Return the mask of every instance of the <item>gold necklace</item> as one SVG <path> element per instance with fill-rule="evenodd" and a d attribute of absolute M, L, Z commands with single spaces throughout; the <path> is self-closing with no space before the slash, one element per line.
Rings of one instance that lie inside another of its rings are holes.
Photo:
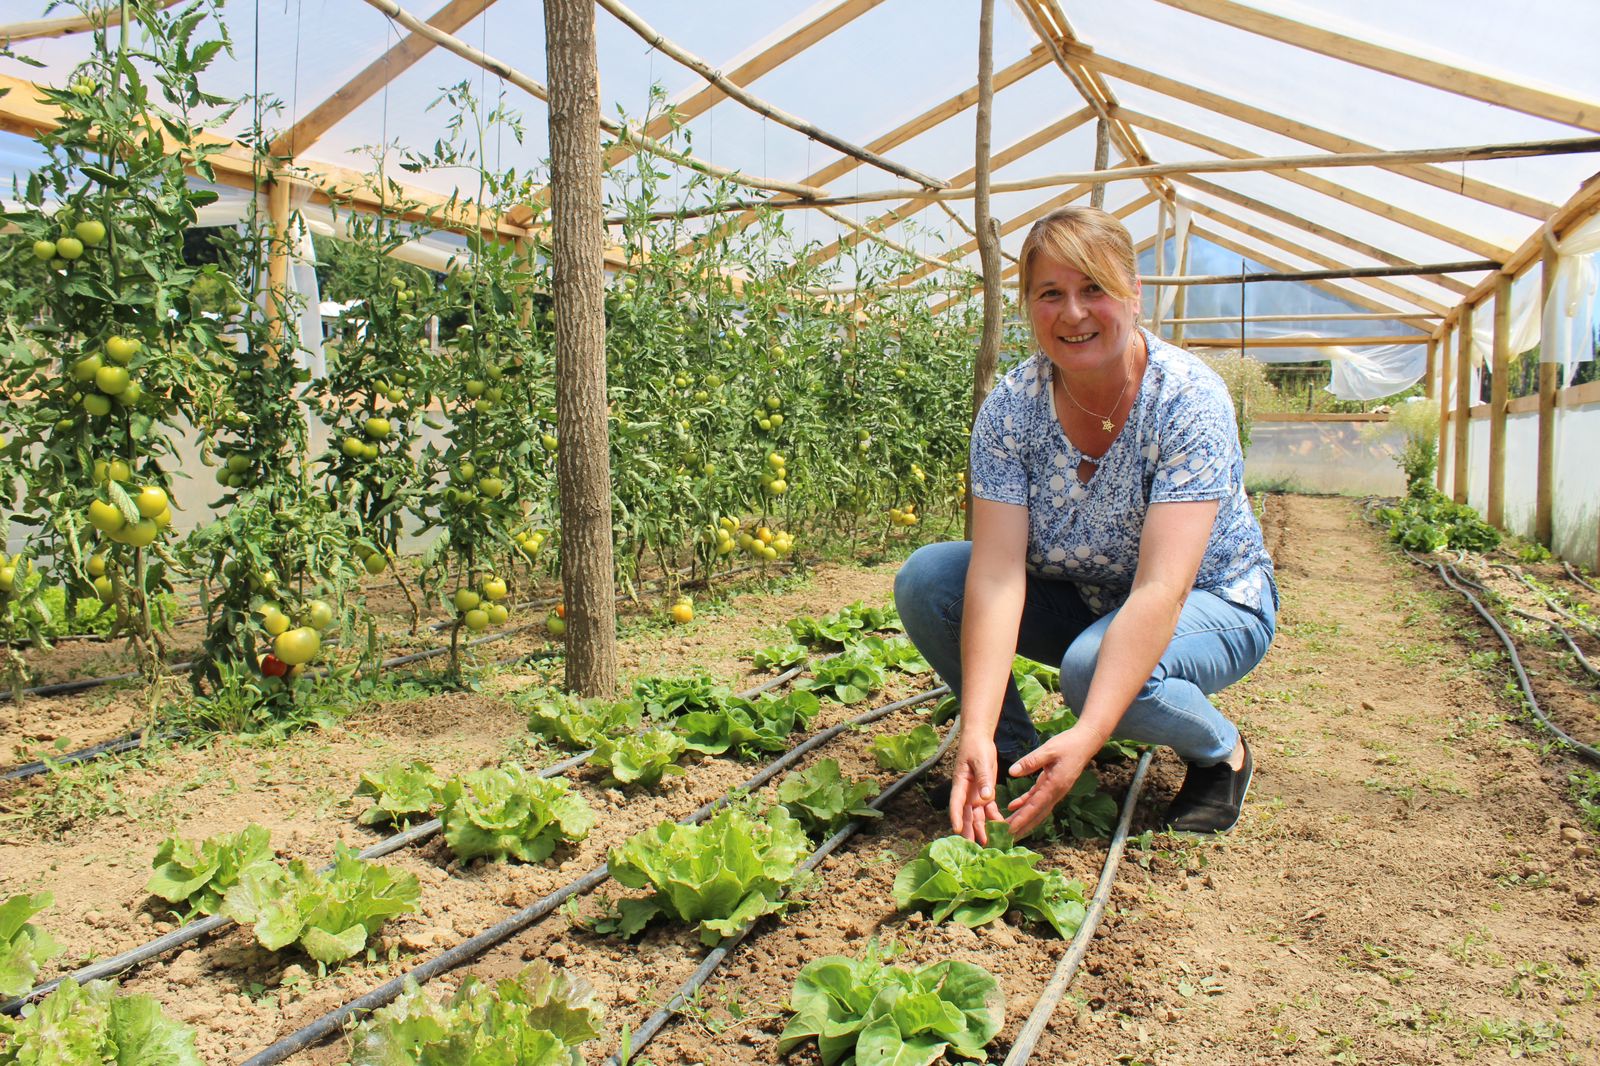
<path fill-rule="evenodd" d="M 1130 367 L 1126 376 L 1123 387 L 1113 405 L 1112 412 L 1104 415 L 1093 412 L 1081 405 L 1072 395 L 1065 382 L 1064 376 L 1058 370 L 1055 376 L 1061 387 L 1063 393 L 1070 402 L 1081 411 L 1101 420 L 1101 429 L 1106 433 L 1114 432 L 1118 426 L 1111 420 L 1110 415 L 1115 413 L 1122 401 L 1133 375 Z"/>

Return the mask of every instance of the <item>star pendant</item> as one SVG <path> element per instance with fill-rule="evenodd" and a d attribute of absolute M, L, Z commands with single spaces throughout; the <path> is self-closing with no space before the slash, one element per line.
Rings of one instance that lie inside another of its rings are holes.
<path fill-rule="evenodd" d="M 1102 421 L 1102 430 L 1106 432 L 1112 432 L 1115 428 L 1115 424 L 1108 418 L 1104 418 Z"/>

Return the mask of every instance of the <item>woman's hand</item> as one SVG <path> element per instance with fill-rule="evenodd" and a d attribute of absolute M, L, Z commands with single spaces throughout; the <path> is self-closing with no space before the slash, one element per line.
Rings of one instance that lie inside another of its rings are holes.
<path fill-rule="evenodd" d="M 1037 779 L 1031 789 L 1008 804 L 1008 825 L 1014 837 L 1020 840 L 1045 820 L 1056 805 L 1072 788 L 1090 760 L 1103 745 L 1103 741 L 1078 725 L 1057 735 L 1016 762 L 1009 770 L 1011 777 L 1022 777 L 1037 774 Z"/>
<path fill-rule="evenodd" d="M 952 831 L 987 847 L 986 821 L 1002 819 L 996 799 L 997 761 L 996 749 L 992 738 L 962 736 L 953 773 L 949 809 Z"/>

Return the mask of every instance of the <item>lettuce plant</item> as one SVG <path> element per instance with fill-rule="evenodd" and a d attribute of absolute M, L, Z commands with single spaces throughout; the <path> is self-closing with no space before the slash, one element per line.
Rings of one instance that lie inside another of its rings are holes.
<path fill-rule="evenodd" d="M 891 893 L 898 908 L 930 910 L 934 922 L 950 919 L 973 928 L 987 924 L 1013 908 L 1034 919 L 1048 923 L 1064 938 L 1070 938 L 1082 923 L 1086 911 L 1082 883 L 1068 880 L 1058 871 L 1037 871 L 1041 855 L 1015 844 L 1005 822 L 991 821 L 987 827 L 990 844 L 987 848 L 955 834 L 935 840 L 898 873 Z"/>
<path fill-rule="evenodd" d="M 274 864 L 269 830 L 253 823 L 236 833 L 217 834 L 197 844 L 173 835 L 160 845 L 152 861 L 154 871 L 146 884 L 146 891 L 181 908 L 179 912 L 186 922 L 198 915 L 215 915 L 220 911 L 225 893 L 239 882 L 244 871 L 258 864 Z"/>
<path fill-rule="evenodd" d="M 867 606 L 860 600 L 820 619 L 804 616 L 788 621 L 788 628 L 796 641 L 813 647 L 842 646 L 863 634 L 878 630 L 904 630 L 897 612 L 893 606 L 880 608 Z"/>
<path fill-rule="evenodd" d="M 1116 799 L 1101 789 L 1098 774 L 1086 767 L 1073 786 L 1047 817 L 1045 826 L 1057 827 L 1075 839 L 1109 837 L 1117 819 L 1118 807 Z M 1003 778 L 999 783 L 997 800 L 1002 809 L 1032 786 L 1034 778 Z"/>
<path fill-rule="evenodd" d="M 939 733 L 929 724 L 923 723 L 902 734 L 884 734 L 874 737 L 871 744 L 871 751 L 876 762 L 881 769 L 907 773 L 931 758 L 938 748 L 940 741 Z"/>
<path fill-rule="evenodd" d="M 823 839 L 835 832 L 851 819 L 859 817 L 880 818 L 882 813 L 864 804 L 867 798 L 879 794 L 878 782 L 868 779 L 844 782 L 837 760 L 822 759 L 806 770 L 789 774 L 778 787 L 777 799 L 801 824 L 813 839 Z"/>
<path fill-rule="evenodd" d="M 456 856 L 463 861 L 479 857 L 500 858 L 510 857 L 525 862 L 539 862 L 549 857 L 559 843 L 584 840 L 596 819 L 586 801 L 564 780 L 539 777 L 514 764 L 467 773 L 448 782 L 442 796 L 443 835 Z"/>
<path fill-rule="evenodd" d="M 665 822 L 635 835 L 607 853 L 611 877 L 631 888 L 651 887 L 656 891 L 645 899 L 622 899 L 614 916 L 596 924 L 597 930 L 633 937 L 658 915 L 699 926 L 701 942 L 709 946 L 735 933 L 747 923 L 782 908 L 781 897 L 810 846 L 801 824 L 780 805 L 759 818 L 728 806 L 699 826 Z"/>
<path fill-rule="evenodd" d="M 835 656 L 818 663 L 810 676 L 795 682 L 795 689 L 831 696 L 840 703 L 848 705 L 860 702 L 882 687 L 885 681 L 885 669 L 865 647 L 853 647 Z"/>
<path fill-rule="evenodd" d="M 428 763 L 418 760 L 409 764 L 393 763 L 377 771 L 363 771 L 356 794 L 375 797 L 374 802 L 358 819 L 361 825 L 393 824 L 407 829 L 413 820 L 427 820 L 439 800 L 445 783 Z"/>
<path fill-rule="evenodd" d="M 261 863 L 248 867 L 226 895 L 220 912 L 244 925 L 252 925 L 261 945 L 276 952 L 297 941 L 311 958 L 327 966 L 357 954 L 365 948 L 368 939 L 389 917 L 414 911 L 421 894 L 414 875 L 397 874 L 382 865 L 360 861 L 353 851 L 340 843 L 332 870 L 320 873 L 298 859 L 285 866 Z"/>
<path fill-rule="evenodd" d="M 1004 1024 L 1004 993 L 991 973 L 974 964 L 946 959 L 911 970 L 884 964 L 874 943 L 862 961 L 838 955 L 811 961 L 798 974 L 789 1003 L 794 1015 L 779 1037 L 778 1052 L 781 1057 L 806 1040 L 816 1038 L 823 1066 L 842 1062 L 892 1063 L 896 1066 L 929 1066 L 949 1055 L 984 1061 L 984 1049 Z"/>
<path fill-rule="evenodd" d="M 628 733 L 638 728 L 643 716 L 643 705 L 635 700 L 612 701 L 592 698 L 587 699 L 562 693 L 539 692 L 536 697 L 524 697 L 522 702 L 529 710 L 529 728 L 534 732 L 557 741 L 570 748 L 580 750 L 594 747 L 598 739 Z"/>
<path fill-rule="evenodd" d="M 70 976 L 40 1002 L 23 1007 L 21 1018 L 0 1017 L 0 1066 L 185 1066 L 204 1066 L 194 1047 L 195 1030 L 166 1018 L 156 1000 L 145 996 L 117 996 L 115 982 L 97 981 L 81 986 Z"/>
<path fill-rule="evenodd" d="M 0 904 L 0 995 L 10 997 L 24 995 L 32 988 L 42 963 L 61 952 L 61 947 L 50 935 L 28 921 L 53 903 L 53 897 L 49 892 L 35 895 L 15 895 Z"/>
<path fill-rule="evenodd" d="M 777 669 L 781 670 L 800 664 L 808 658 L 809 651 L 804 644 L 790 643 L 767 647 L 756 652 L 753 658 L 754 668 L 758 670 Z"/>
<path fill-rule="evenodd" d="M 780 697 L 767 695 L 752 700 L 728 696 L 717 709 L 688 712 L 675 722 L 689 748 L 704 754 L 722 754 L 730 750 L 742 754 L 752 751 L 782 751 L 788 747 L 787 737 L 797 727 L 808 725 L 820 709 L 820 701 L 809 692 L 794 690 Z"/>
<path fill-rule="evenodd" d="M 646 714 L 658 720 L 675 718 L 688 712 L 718 709 L 729 694 L 727 689 L 708 675 L 698 673 L 681 677 L 645 678 L 634 681 L 633 697 L 641 703 Z"/>
<path fill-rule="evenodd" d="M 684 738 L 670 731 L 654 729 L 642 733 L 624 736 L 615 740 L 603 737 L 597 740 L 594 753 L 588 760 L 590 765 L 601 766 L 608 770 L 611 780 L 623 785 L 657 786 L 664 775 L 682 775 L 685 771 L 676 762 L 689 748 Z"/>
<path fill-rule="evenodd" d="M 603 1011 L 586 981 L 554 970 L 542 960 L 531 963 L 515 978 L 489 983 L 469 974 L 448 1000 L 434 1002 L 411 980 L 396 1001 L 362 1021 L 351 1035 L 351 1066 L 409 1066 L 416 1063 L 467 1064 L 474 1066 L 523 1066 L 527 1064 L 584 1066 L 581 1045 L 600 1036 Z"/>
<path fill-rule="evenodd" d="M 931 667 L 908 637 L 902 636 L 885 637 L 869 634 L 853 645 L 869 652 L 876 661 L 886 668 L 913 675 L 931 672 Z"/>

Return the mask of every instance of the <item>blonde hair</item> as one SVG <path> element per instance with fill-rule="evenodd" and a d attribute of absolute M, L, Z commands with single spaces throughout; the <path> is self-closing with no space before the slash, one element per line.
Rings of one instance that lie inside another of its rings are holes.
<path fill-rule="evenodd" d="M 1121 221 L 1113 215 L 1097 208 L 1069 206 L 1057 209 L 1034 224 L 1023 244 L 1019 257 L 1019 298 L 1024 307 L 1029 303 L 1033 261 L 1036 255 L 1042 254 L 1078 270 L 1114 299 L 1127 300 L 1135 298 L 1136 259 L 1131 236 Z"/>

